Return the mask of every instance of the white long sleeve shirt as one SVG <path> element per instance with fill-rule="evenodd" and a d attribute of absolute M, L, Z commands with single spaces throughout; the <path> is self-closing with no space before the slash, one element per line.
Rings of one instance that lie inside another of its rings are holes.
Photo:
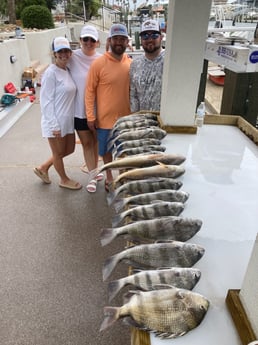
<path fill-rule="evenodd" d="M 42 83 L 40 93 L 41 119 L 42 137 L 53 137 L 53 130 L 61 130 L 61 136 L 74 133 L 74 100 L 76 93 L 76 87 L 68 69 L 66 70 L 60 68 L 53 64 L 51 64 L 44 73 L 42 79 Z"/>

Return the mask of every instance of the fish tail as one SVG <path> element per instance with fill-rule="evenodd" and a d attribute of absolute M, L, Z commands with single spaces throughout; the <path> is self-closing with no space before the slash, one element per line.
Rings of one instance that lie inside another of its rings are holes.
<path fill-rule="evenodd" d="M 115 201 L 113 205 L 115 209 L 116 212 L 119 212 L 123 209 L 124 205 L 124 201 L 123 199 L 119 199 Z"/>
<path fill-rule="evenodd" d="M 109 298 L 109 302 L 114 298 L 123 286 L 124 285 L 120 283 L 121 279 L 119 280 L 111 281 L 108 285 L 108 292 Z"/>
<path fill-rule="evenodd" d="M 112 219 L 112 227 L 116 227 L 121 222 L 123 218 L 121 215 L 122 214 L 117 214 L 119 215 L 115 215 Z"/>
<path fill-rule="evenodd" d="M 118 158 L 118 153 L 117 149 L 114 149 L 112 153 L 113 153 L 113 159 L 116 160 L 114 159 Z"/>
<path fill-rule="evenodd" d="M 118 262 L 119 258 L 118 259 L 118 254 L 112 256 L 107 259 L 106 260 L 104 263 L 102 272 L 103 276 L 103 281 L 105 281 L 110 275 Z"/>
<path fill-rule="evenodd" d="M 113 203 L 113 201 L 115 198 L 116 197 L 116 193 L 113 191 L 109 191 L 109 193 L 107 195 L 107 202 L 109 206 Z"/>
<path fill-rule="evenodd" d="M 104 246 L 110 243 L 116 236 L 116 235 L 115 231 L 111 228 L 103 228 L 101 232 L 100 239 L 102 247 L 103 246 Z"/>
<path fill-rule="evenodd" d="M 115 158 L 119 158 L 123 153 L 125 151 L 121 150 L 117 150 L 116 153 L 116 154 Z"/>
<path fill-rule="evenodd" d="M 104 307 L 104 319 L 102 323 L 99 332 L 100 330 L 100 332 L 113 325 L 119 318 L 119 307 Z"/>
<path fill-rule="evenodd" d="M 108 141 L 107 146 L 107 151 L 110 151 L 114 144 L 116 140 L 116 138 L 112 138 Z"/>

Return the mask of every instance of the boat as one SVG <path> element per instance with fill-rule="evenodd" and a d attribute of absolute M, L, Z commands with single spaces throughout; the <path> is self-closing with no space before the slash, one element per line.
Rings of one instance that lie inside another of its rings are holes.
<path fill-rule="evenodd" d="M 215 66 L 213 67 L 209 67 L 208 70 L 208 77 L 213 83 L 217 85 L 224 86 L 225 77 L 225 73 L 221 67 L 219 66 Z"/>

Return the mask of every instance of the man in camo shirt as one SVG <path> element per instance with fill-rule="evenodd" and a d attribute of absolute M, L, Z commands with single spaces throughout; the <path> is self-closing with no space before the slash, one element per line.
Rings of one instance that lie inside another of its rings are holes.
<path fill-rule="evenodd" d="M 142 110 L 160 111 L 160 107 L 162 83 L 162 79 L 164 56 L 165 51 L 161 48 L 162 35 L 160 31 L 159 24 L 156 20 L 147 20 L 142 25 L 140 34 L 142 47 L 144 50 L 145 54 L 132 61 L 130 68 L 130 102 L 131 112 L 136 112 Z"/>

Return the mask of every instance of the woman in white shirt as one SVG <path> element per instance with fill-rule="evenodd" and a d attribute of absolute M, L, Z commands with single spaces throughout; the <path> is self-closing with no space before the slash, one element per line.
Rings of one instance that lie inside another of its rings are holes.
<path fill-rule="evenodd" d="M 68 40 L 63 37 L 58 37 L 53 40 L 52 47 L 55 59 L 55 64 L 51 64 L 44 73 L 42 80 L 40 95 L 40 102 L 42 115 L 41 120 L 42 136 L 47 138 L 52 152 L 52 157 L 38 167 L 34 168 L 34 172 L 43 182 L 47 184 L 51 183 L 48 174 L 49 169 L 53 164 L 60 177 L 60 181 L 59 186 L 68 189 L 77 190 L 82 188 L 81 184 L 69 178 L 65 171 L 63 160 L 64 157 L 74 152 L 75 146 L 74 119 L 74 100 L 76 93 L 76 87 L 71 76 L 67 65 L 72 53 Z"/>

